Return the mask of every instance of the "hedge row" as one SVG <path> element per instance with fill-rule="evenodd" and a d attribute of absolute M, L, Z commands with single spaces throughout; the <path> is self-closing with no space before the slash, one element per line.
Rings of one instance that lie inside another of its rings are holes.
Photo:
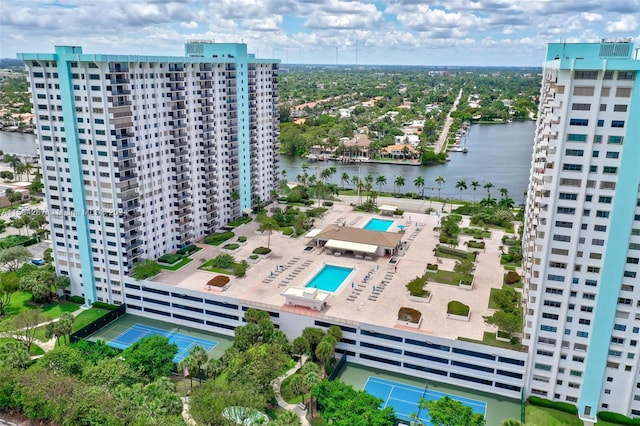
<path fill-rule="evenodd" d="M 572 404 L 563 402 L 553 401 L 539 397 L 535 396 L 531 396 L 527 399 L 529 403 L 535 406 L 539 406 L 549 408 L 568 413 L 574 415 L 578 415 L 578 410 L 576 406 Z"/>
<path fill-rule="evenodd" d="M 79 296 L 70 296 L 69 299 L 70 302 L 78 304 L 83 304 L 85 303 L 85 299 L 83 297 Z"/>
<path fill-rule="evenodd" d="M 476 253 L 457 249 L 442 245 L 437 245 L 437 251 L 441 253 L 446 254 L 464 259 L 475 260 Z"/>
<path fill-rule="evenodd" d="M 598 420 L 604 421 L 616 424 L 623 425 L 629 425 L 633 426 L 636 425 L 640 425 L 640 418 L 630 418 L 624 415 L 618 413 L 606 411 L 602 411 L 597 413 Z"/>
<path fill-rule="evenodd" d="M 181 260 L 182 260 L 182 256 L 179 254 L 173 254 L 169 253 L 162 256 L 158 258 L 158 262 L 159 262 L 172 265 L 173 264 Z"/>
<path fill-rule="evenodd" d="M 111 310 L 119 309 L 118 308 L 118 306 L 102 302 L 97 301 L 97 302 L 92 303 L 92 306 L 96 308 L 104 309 L 112 311 Z"/>
<path fill-rule="evenodd" d="M 212 234 L 204 237 L 204 242 L 208 244 L 217 243 L 219 243 L 227 240 L 235 236 L 234 232 L 228 231 L 227 232 L 217 233 Z"/>
<path fill-rule="evenodd" d="M 193 245 L 195 244 L 191 244 L 178 250 L 175 252 L 179 255 L 188 255 L 197 250 L 197 246 Z"/>

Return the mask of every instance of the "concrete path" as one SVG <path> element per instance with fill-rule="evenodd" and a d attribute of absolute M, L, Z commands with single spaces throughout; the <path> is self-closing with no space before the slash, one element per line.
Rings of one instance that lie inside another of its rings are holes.
<path fill-rule="evenodd" d="M 280 407 L 286 410 L 295 412 L 299 416 L 302 426 L 311 426 L 306 416 L 308 411 L 299 405 L 290 404 L 283 399 L 280 392 L 280 388 L 283 381 L 288 377 L 292 375 L 298 371 L 300 367 L 300 364 L 304 365 L 308 358 L 308 355 L 303 355 L 301 363 L 297 363 L 296 362 L 296 366 L 284 373 L 284 374 L 273 380 L 272 384 L 272 388 L 276 396 L 277 402 Z"/>
<path fill-rule="evenodd" d="M 452 125 L 453 121 L 451 117 L 451 112 L 456 111 L 458 105 L 462 95 L 463 91 L 461 88 L 455 100 L 451 109 L 448 114 L 442 131 L 439 138 L 438 143 L 435 149 L 435 153 L 439 153 L 446 149 L 447 144 L 446 143 L 451 125 Z"/>

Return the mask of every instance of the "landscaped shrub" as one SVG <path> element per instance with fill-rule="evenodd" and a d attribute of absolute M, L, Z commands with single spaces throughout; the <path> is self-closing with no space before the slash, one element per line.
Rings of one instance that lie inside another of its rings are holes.
<path fill-rule="evenodd" d="M 418 310 L 408 307 L 400 307 L 398 314 L 398 320 L 405 321 L 413 323 L 418 324 L 422 315 Z"/>
<path fill-rule="evenodd" d="M 326 213 L 327 212 L 327 208 L 319 207 L 315 207 L 317 208 L 308 209 L 305 213 L 308 217 L 313 217 L 311 218 L 319 217 Z"/>
<path fill-rule="evenodd" d="M 255 254 L 253 254 L 249 256 L 249 259 L 253 260 L 257 260 L 259 257 L 259 255 Z"/>
<path fill-rule="evenodd" d="M 427 297 L 430 293 L 424 289 L 425 281 L 425 277 L 417 277 L 409 282 L 406 286 L 411 296 L 420 297 Z"/>
<path fill-rule="evenodd" d="M 324 201 L 322 204 L 324 205 L 322 206 L 329 207 L 333 206 L 334 203 L 331 201 Z"/>
<path fill-rule="evenodd" d="M 476 253 L 457 249 L 441 245 L 438 244 L 436 254 L 444 254 L 456 257 L 462 259 L 466 259 L 475 260 Z"/>
<path fill-rule="evenodd" d="M 1 239 L 0 240 L 0 249 L 3 249 L 21 245 L 24 246 L 32 245 L 36 243 L 36 239 L 33 239 L 26 236 L 16 235 L 10 235 Z M 33 241 L 32 243 L 28 244 L 32 239 Z"/>
<path fill-rule="evenodd" d="M 243 243 L 247 241 L 247 237 L 245 236 L 239 236 L 241 237 L 237 237 L 239 238 L 237 239 L 239 243 Z"/>
<path fill-rule="evenodd" d="M 515 237 L 507 237 L 505 234 L 502 239 L 502 243 L 507 246 L 511 246 L 515 245 L 516 241 L 517 241 Z"/>
<path fill-rule="evenodd" d="M 182 260 L 182 256 L 178 254 L 173 254 L 169 253 L 162 256 L 158 258 L 158 262 L 169 264 L 173 264 L 181 260 Z"/>
<path fill-rule="evenodd" d="M 428 263 L 426 269 L 432 271 L 437 271 L 438 269 L 438 265 L 436 264 L 434 264 Z"/>
<path fill-rule="evenodd" d="M 240 246 L 239 244 L 235 243 L 231 243 L 223 246 L 222 248 L 226 250 L 235 250 L 239 248 Z"/>
<path fill-rule="evenodd" d="M 456 301 L 450 301 L 447 306 L 447 313 L 454 315 L 464 316 L 468 316 L 469 314 L 470 309 L 468 305 L 463 304 L 462 302 Z"/>
<path fill-rule="evenodd" d="M 255 249 L 254 249 L 252 253 L 255 254 L 261 255 L 265 255 L 271 252 L 271 249 L 266 247 L 259 247 Z"/>
<path fill-rule="evenodd" d="M 535 406 L 539 406 L 554 409 L 575 415 L 579 414 L 576 406 L 572 404 L 563 402 L 553 401 L 539 397 L 535 396 L 531 396 L 527 399 L 529 403 Z"/>
<path fill-rule="evenodd" d="M 480 249 L 484 249 L 485 247 L 485 242 L 483 241 L 479 241 L 472 240 L 468 241 L 467 245 L 469 248 Z"/>
<path fill-rule="evenodd" d="M 521 277 L 520 276 L 517 272 L 513 271 L 508 271 L 504 276 L 504 283 L 510 285 L 512 285 L 519 282 Z"/>
<path fill-rule="evenodd" d="M 68 300 L 73 303 L 79 304 L 83 304 L 85 303 L 85 299 L 83 297 L 79 296 L 75 295 L 77 296 L 70 296 Z"/>
<path fill-rule="evenodd" d="M 229 226 L 233 227 L 237 227 L 243 224 L 248 223 L 252 220 L 250 216 L 243 216 L 234 221 L 229 222 L 228 225 Z"/>
<path fill-rule="evenodd" d="M 195 244 L 191 244 L 178 250 L 175 252 L 179 255 L 188 255 L 193 252 L 197 250 L 197 246 L 193 245 Z"/>
<path fill-rule="evenodd" d="M 208 244 L 212 244 L 217 245 L 235 236 L 234 232 L 228 231 L 227 232 L 217 233 L 212 234 L 204 237 L 204 242 Z"/>
<path fill-rule="evenodd" d="M 118 308 L 118 306 L 102 302 L 96 301 L 98 302 L 93 302 L 92 305 L 93 307 L 108 310 L 114 310 Z"/>
<path fill-rule="evenodd" d="M 622 414 L 613 412 L 606 411 L 602 411 L 597 413 L 598 420 L 604 421 L 620 425 L 629 425 L 633 426 L 636 425 L 640 425 L 640 419 L 636 418 L 630 418 Z"/>
<path fill-rule="evenodd" d="M 234 266 L 235 261 L 234 257 L 228 254 L 221 254 L 215 257 L 217 258 L 212 259 L 211 264 L 212 268 L 225 269 L 229 269 Z"/>
<path fill-rule="evenodd" d="M 207 282 L 207 285 L 212 286 L 219 287 L 223 287 L 228 283 L 229 283 L 230 279 L 228 276 L 220 275 L 218 275 L 211 279 Z"/>
<path fill-rule="evenodd" d="M 404 210 L 397 208 L 394 213 L 395 215 L 402 216 L 404 214 Z"/>
<path fill-rule="evenodd" d="M 293 234 L 294 232 L 293 228 L 289 227 L 283 227 L 279 229 L 283 234 L 289 236 Z"/>

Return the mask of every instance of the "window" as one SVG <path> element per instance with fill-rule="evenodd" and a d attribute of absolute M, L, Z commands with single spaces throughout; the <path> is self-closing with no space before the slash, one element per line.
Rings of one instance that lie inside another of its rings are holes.
<path fill-rule="evenodd" d="M 566 242 L 570 242 L 571 238 L 570 236 L 566 235 L 554 234 L 553 236 L 553 240 L 556 241 Z"/>
<path fill-rule="evenodd" d="M 555 224 L 556 227 L 568 228 L 572 228 L 573 227 L 573 223 L 572 222 L 560 221 L 556 221 Z"/>
<path fill-rule="evenodd" d="M 554 332 L 558 331 L 557 330 L 557 327 L 544 325 L 541 325 L 540 328 L 541 331 Z"/>
<path fill-rule="evenodd" d="M 552 274 L 548 274 L 547 279 L 550 281 L 563 282 L 565 281 L 565 277 L 563 276 Z M 549 293 L 548 290 L 547 293 Z M 546 289 L 549 290 L 551 289 Z M 563 293 L 558 293 L 561 294 Z"/>
<path fill-rule="evenodd" d="M 593 96 L 594 92 L 594 86 L 575 86 L 574 89 L 574 93 L 573 91 L 574 96 Z"/>
<path fill-rule="evenodd" d="M 615 96 L 618 97 L 630 97 L 631 93 L 631 87 L 618 87 L 617 89 L 616 87 L 616 92 Z"/>
<path fill-rule="evenodd" d="M 625 122 L 622 120 L 612 120 L 612 122 L 611 127 L 616 128 L 623 128 Z"/>
<path fill-rule="evenodd" d="M 589 111 L 591 106 L 591 104 L 585 103 L 573 103 L 572 106 L 572 110 L 577 111 Z"/>
<path fill-rule="evenodd" d="M 627 257 L 626 262 L 626 263 L 631 264 L 639 264 L 640 259 L 639 258 L 631 257 Z"/>
<path fill-rule="evenodd" d="M 618 71 L 618 80 L 634 80 L 634 76 L 635 72 L 633 71 Z"/>
<path fill-rule="evenodd" d="M 572 215 L 575 214 L 575 208 L 563 207 L 558 207 L 557 209 L 557 213 L 562 214 L 568 214 Z"/>
<path fill-rule="evenodd" d="M 605 104 L 600 104 L 600 109 L 599 107 L 600 111 L 602 111 L 603 112 L 607 110 L 607 105 Z"/>
<path fill-rule="evenodd" d="M 607 226 L 605 225 L 594 225 L 594 231 L 602 232 L 606 232 L 607 228 Z"/>
<path fill-rule="evenodd" d="M 587 136 L 586 134 L 578 134 L 571 133 L 567 134 L 567 141 L 584 142 L 586 142 Z"/>
<path fill-rule="evenodd" d="M 606 174 L 617 174 L 617 167 L 611 166 L 606 166 L 604 167 L 603 168 L 603 173 Z"/>
<path fill-rule="evenodd" d="M 583 331 L 579 331 L 576 333 L 577 337 L 586 338 L 588 338 L 589 334 L 588 332 Z"/>
<path fill-rule="evenodd" d="M 622 144 L 623 142 L 623 136 L 609 136 L 608 139 L 608 143 L 611 144 Z"/>
<path fill-rule="evenodd" d="M 604 211 L 598 210 L 596 213 L 596 217 L 603 218 L 608 218 L 609 216 L 609 211 Z"/>
<path fill-rule="evenodd" d="M 606 158 L 610 158 L 615 159 L 619 158 L 619 152 L 615 151 L 607 151 L 606 156 Z"/>
<path fill-rule="evenodd" d="M 596 71 L 580 71 L 576 70 L 575 72 L 574 70 L 574 79 L 578 79 L 593 80 L 597 79 L 598 72 Z"/>
<path fill-rule="evenodd" d="M 599 202 L 602 203 L 611 204 L 612 200 L 612 197 L 610 196 L 599 196 Z"/>
<path fill-rule="evenodd" d="M 565 151 L 565 155 L 570 156 L 575 156 L 582 157 L 584 154 L 584 150 L 580 149 L 566 149 Z"/>
<path fill-rule="evenodd" d="M 565 193 L 561 192 L 559 195 L 559 199 L 564 200 L 577 200 L 577 193 Z"/>
<path fill-rule="evenodd" d="M 614 112 L 626 112 L 628 106 L 625 104 L 618 104 L 614 105 Z"/>
<path fill-rule="evenodd" d="M 572 120 L 571 118 L 569 124 L 575 126 L 588 126 L 588 119 L 583 119 L 573 118 Z"/>
<path fill-rule="evenodd" d="M 604 127 L 605 120 L 604 119 L 601 119 L 597 120 L 597 127 Z"/>

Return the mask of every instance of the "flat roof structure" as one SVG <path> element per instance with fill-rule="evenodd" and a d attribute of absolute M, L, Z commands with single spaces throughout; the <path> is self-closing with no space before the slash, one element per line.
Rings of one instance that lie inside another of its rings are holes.
<path fill-rule="evenodd" d="M 314 238 L 321 241 L 327 241 L 331 240 L 336 241 L 350 242 L 377 246 L 387 248 L 397 248 L 402 239 L 402 234 L 396 233 L 376 231 L 353 227 L 333 225 L 329 225 L 320 232 Z"/>
<path fill-rule="evenodd" d="M 377 252 L 378 246 L 370 244 L 356 243 L 358 242 L 342 241 L 332 239 L 328 240 L 324 247 L 327 248 L 336 250 L 343 250 L 363 253 L 374 254 Z"/>

